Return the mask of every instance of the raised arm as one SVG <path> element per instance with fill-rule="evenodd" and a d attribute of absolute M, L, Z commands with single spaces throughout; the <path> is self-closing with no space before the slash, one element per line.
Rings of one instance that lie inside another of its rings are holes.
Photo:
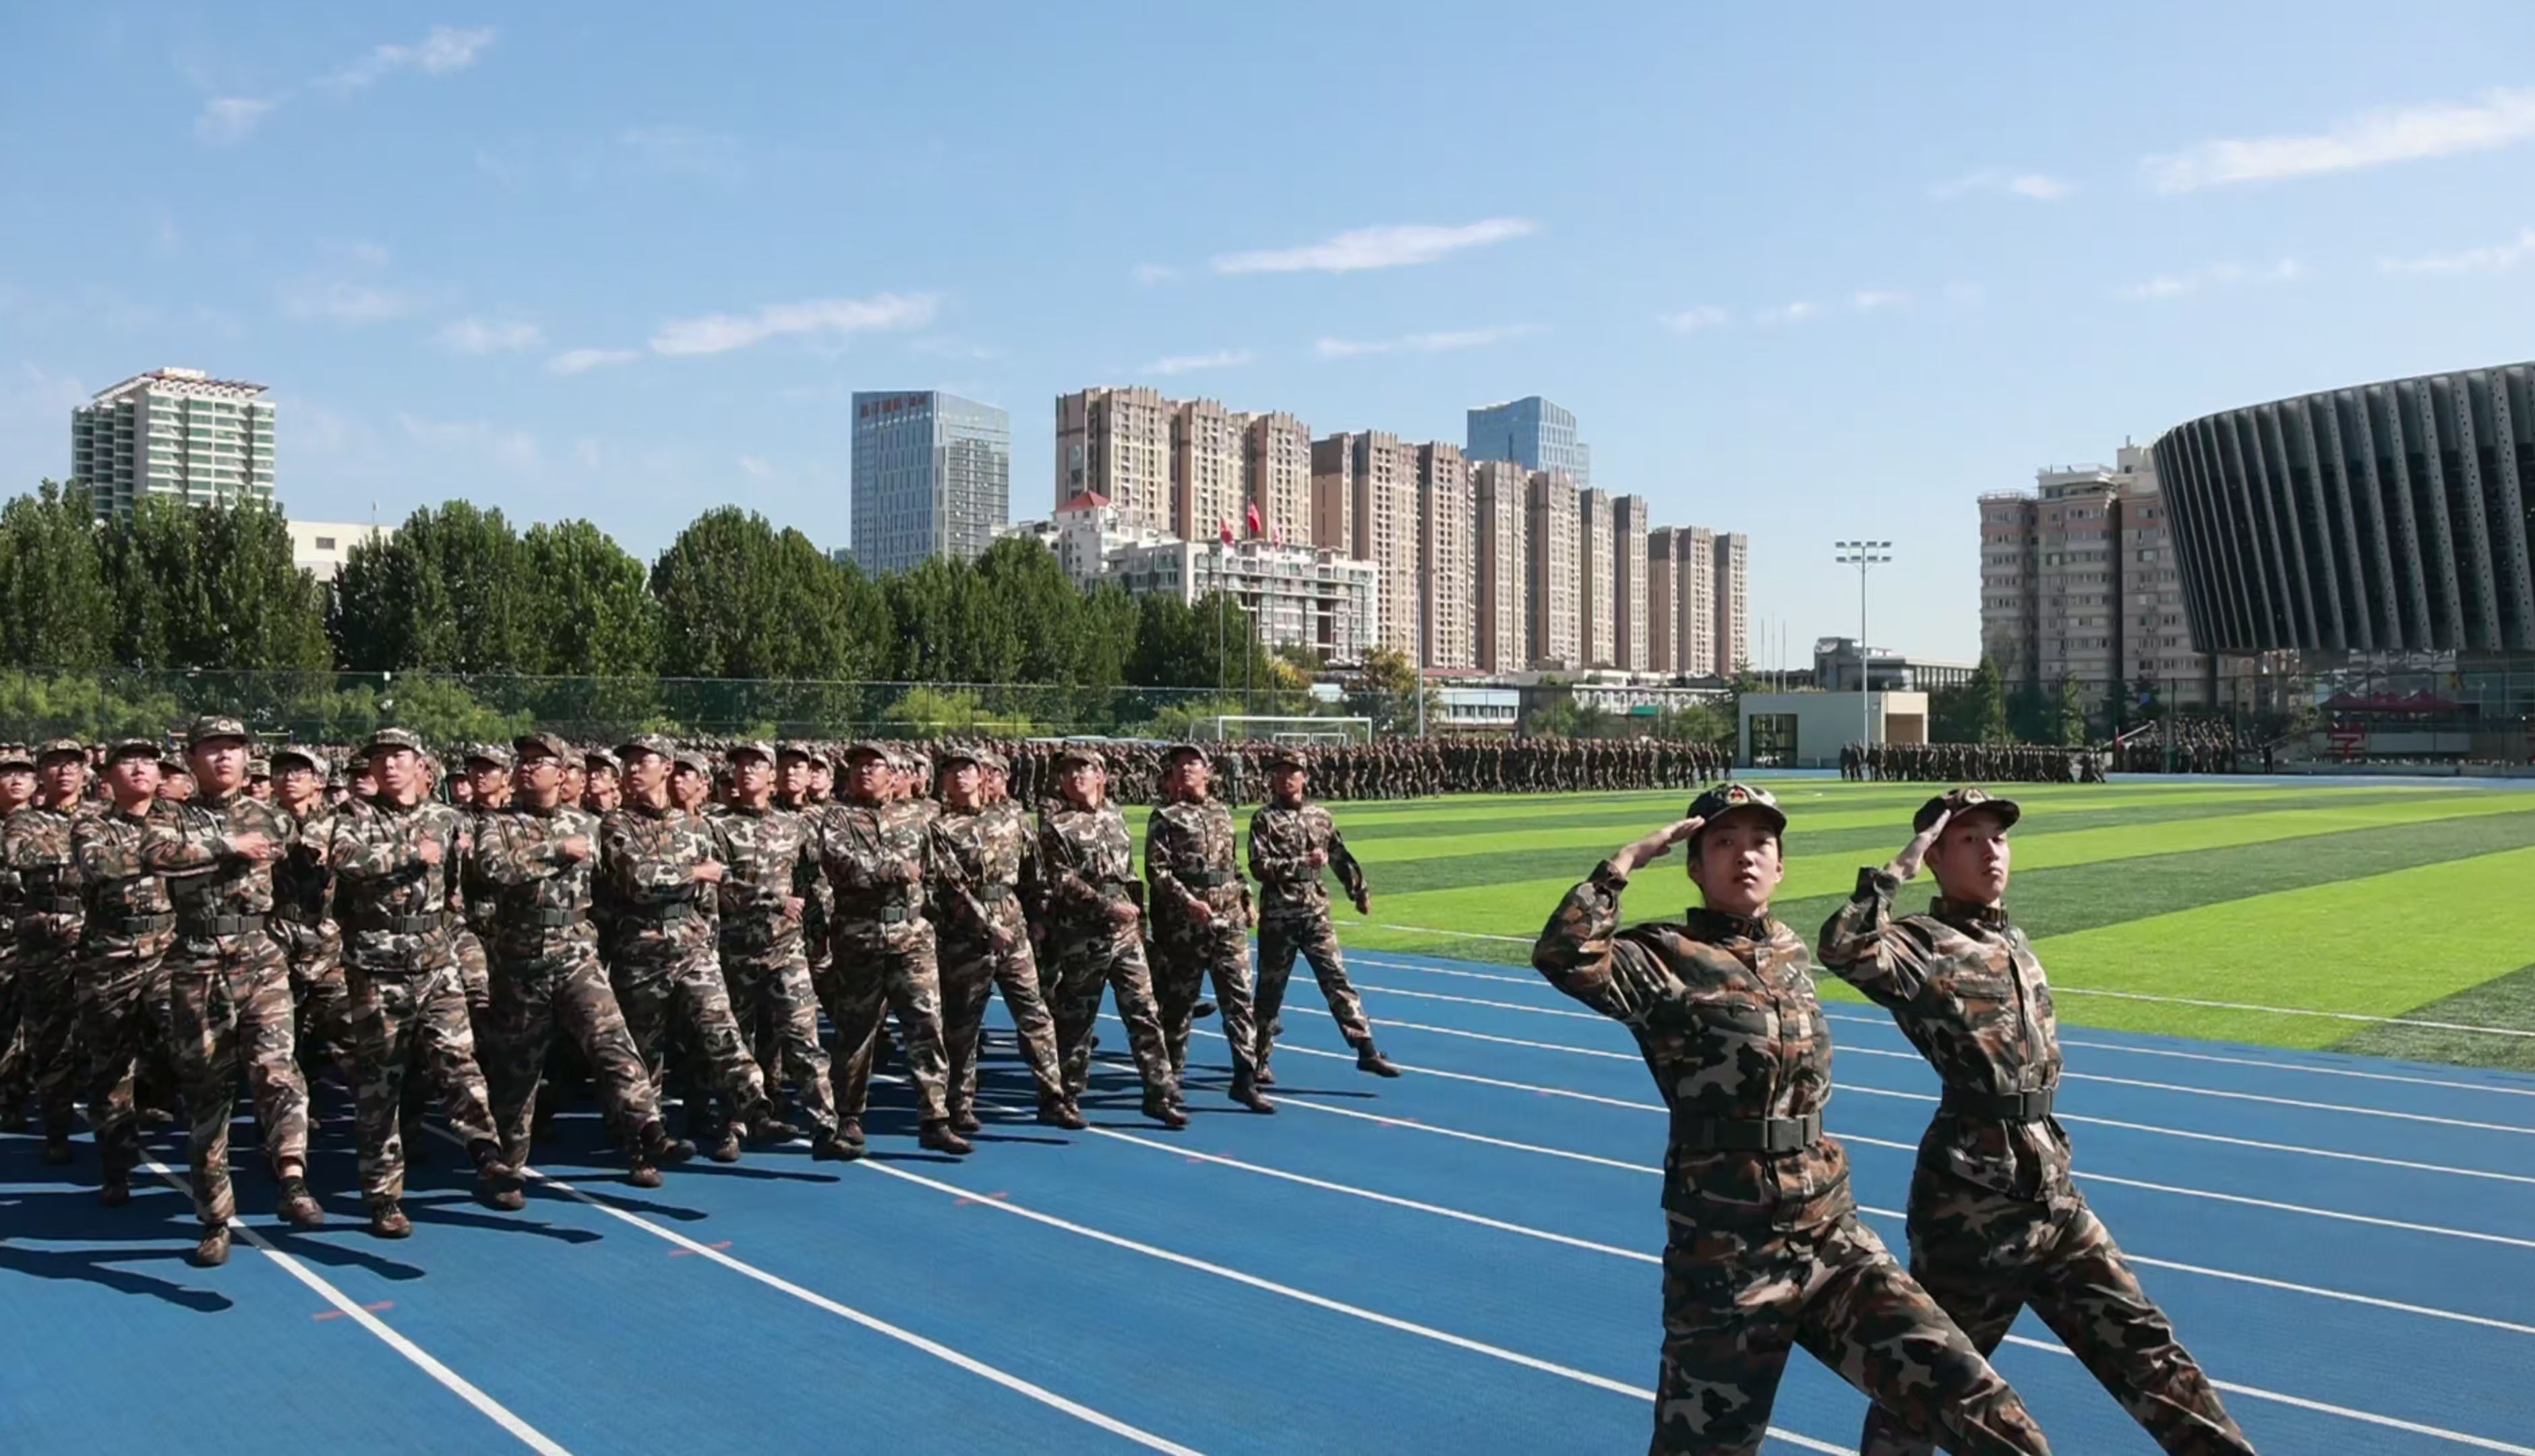
<path fill-rule="evenodd" d="M 1621 894 L 1636 867 L 1662 858 L 1699 828 L 1703 820 L 1688 818 L 1622 847 L 1566 894 L 1535 942 L 1533 965 L 1559 990 L 1602 1013 L 1624 1021 L 1637 1021 L 1679 991 L 1680 983 L 1659 958 L 1640 945 L 1618 939 Z"/>

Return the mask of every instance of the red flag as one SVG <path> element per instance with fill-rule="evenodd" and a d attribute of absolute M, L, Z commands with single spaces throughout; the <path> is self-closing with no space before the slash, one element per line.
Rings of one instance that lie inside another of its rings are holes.
<path fill-rule="evenodd" d="M 1233 544 L 1234 540 L 1233 528 L 1228 520 L 1219 522 L 1219 538 L 1222 544 L 1226 546 Z"/>
<path fill-rule="evenodd" d="M 1254 538 L 1260 535 L 1263 529 L 1262 517 L 1257 502 L 1253 501 L 1247 505 L 1246 522 L 1248 534 Z"/>

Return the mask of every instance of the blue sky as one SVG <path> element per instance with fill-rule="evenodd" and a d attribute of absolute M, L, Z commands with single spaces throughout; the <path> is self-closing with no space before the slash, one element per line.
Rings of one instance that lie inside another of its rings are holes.
<path fill-rule="evenodd" d="M 527 519 L 587 515 L 647 556 L 703 508 L 735 501 L 835 545 L 847 534 L 847 395 L 856 389 L 951 388 L 1012 411 L 1016 514 L 1049 505 L 1053 396 L 1089 383 L 1142 383 L 1343 428 L 1459 441 L 1465 407 L 1539 392 L 1576 412 L 1601 486 L 1650 497 L 1655 519 L 1750 533 L 1754 612 L 1791 644 L 1855 629 L 1855 581 L 1828 562 L 1836 536 L 1891 538 L 1900 561 L 1877 580 L 1878 643 L 1962 658 L 1977 651 L 1975 495 L 2028 485 L 2037 464 L 2101 459 L 2198 412 L 2313 389 L 2525 358 L 2535 271 L 2535 6 L 2307 4 L 1746 8 L 1584 5 L 525 7 L 15 6 L 0 16 L 0 482 L 15 490 L 67 470 L 67 407 L 136 370 L 178 363 L 271 384 L 280 407 L 279 495 L 294 516 L 360 519 L 462 494 Z"/>

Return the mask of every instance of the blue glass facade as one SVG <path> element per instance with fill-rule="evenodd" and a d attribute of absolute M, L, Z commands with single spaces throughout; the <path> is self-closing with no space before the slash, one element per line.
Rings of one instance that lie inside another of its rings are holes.
<path fill-rule="evenodd" d="M 1579 490 L 1590 488 L 1589 447 L 1577 440 L 1575 415 L 1538 395 L 1467 411 L 1465 453 L 1469 460 L 1510 460 L 1532 470 L 1562 469 L 1570 475 L 1572 484 Z"/>
<path fill-rule="evenodd" d="M 853 396 L 851 532 L 853 560 L 867 573 L 902 572 L 935 555 L 970 560 L 982 553 L 1009 517 L 1010 423 L 1005 410 L 941 392 L 857 392 Z"/>

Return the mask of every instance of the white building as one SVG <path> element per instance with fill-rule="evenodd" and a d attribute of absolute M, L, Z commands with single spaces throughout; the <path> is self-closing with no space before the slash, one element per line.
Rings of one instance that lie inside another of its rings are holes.
<path fill-rule="evenodd" d="M 214 379 L 199 369 L 161 368 L 131 377 L 73 409 L 71 476 L 87 485 L 99 517 L 128 514 L 142 498 L 164 497 L 187 505 L 274 503 L 275 405 L 263 398 L 264 385 Z"/>
<path fill-rule="evenodd" d="M 1741 763 L 1752 766 L 1835 767 L 1843 746 L 1862 741 L 1871 730 L 1873 742 L 1911 745 L 1927 742 L 1928 695 L 1918 692 L 1838 693 L 1799 692 L 1780 694 L 1748 693 L 1740 696 Z"/>
<path fill-rule="evenodd" d="M 1301 645 L 1319 652 L 1330 663 L 1356 663 L 1380 640 L 1381 567 L 1332 550 L 1250 540 L 1229 547 L 1165 538 L 1157 543 L 1128 545 L 1119 552 L 1109 575 L 1135 595 L 1163 590 L 1190 602 L 1221 589 L 1255 617 L 1262 641 L 1268 646 Z"/>
<path fill-rule="evenodd" d="M 352 546 L 392 534 L 391 529 L 370 523 L 290 520 L 285 521 L 291 538 L 294 566 L 311 573 L 318 580 L 331 583 L 338 578 Z"/>
<path fill-rule="evenodd" d="M 996 533 L 1033 539 L 1050 548 L 1070 578 L 1086 589 L 1111 573 L 1122 553 L 1131 547 L 1156 545 L 1177 540 L 1171 534 L 1130 516 L 1101 494 L 1083 491 L 1066 502 L 1049 520 L 1017 522 Z"/>

